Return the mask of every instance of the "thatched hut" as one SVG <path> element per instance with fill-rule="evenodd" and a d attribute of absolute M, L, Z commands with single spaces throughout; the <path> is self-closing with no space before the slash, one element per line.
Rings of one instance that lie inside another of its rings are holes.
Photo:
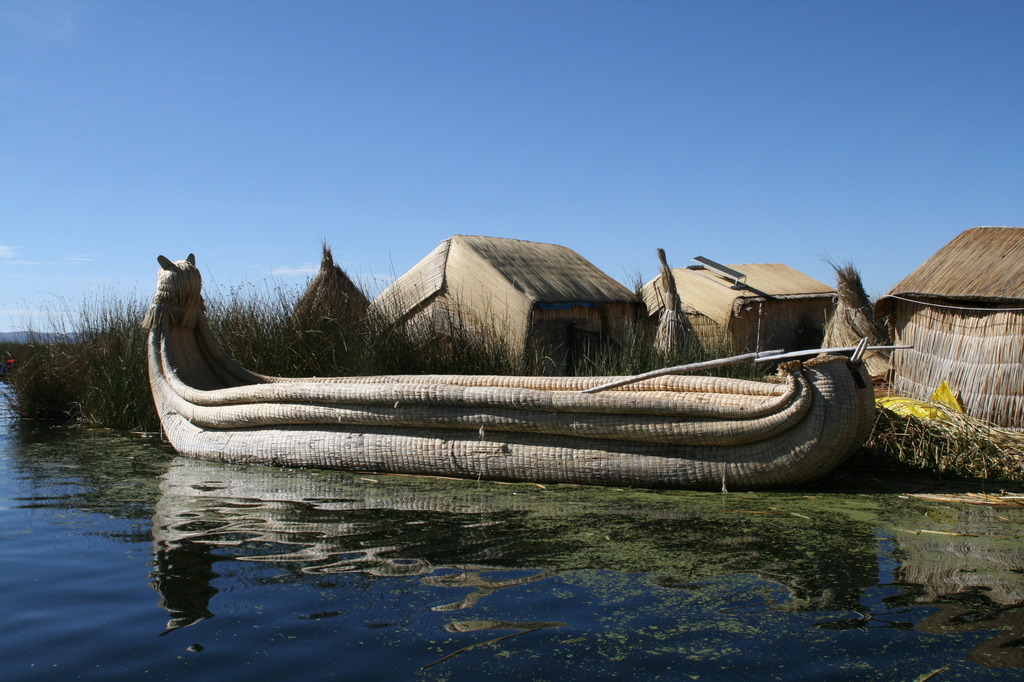
<path fill-rule="evenodd" d="M 328 319 L 338 322 L 349 322 L 364 318 L 370 301 L 361 290 L 334 261 L 330 248 L 324 243 L 320 269 L 296 304 L 293 319 L 301 321 L 307 321 L 315 319 Z"/>
<path fill-rule="evenodd" d="M 944 380 L 957 393 L 966 414 L 1000 426 L 1018 429 L 1024 428 L 1024 228 L 1002 227 L 981 227 L 965 230 L 916 269 L 876 303 L 876 318 L 888 324 L 894 344 L 914 345 L 913 349 L 894 352 L 892 388 L 899 394 L 927 400 Z"/>
<path fill-rule="evenodd" d="M 531 349 L 551 358 L 556 367 L 564 367 L 583 347 L 608 340 L 621 341 L 628 327 L 639 316 L 639 301 L 636 295 L 575 252 L 563 246 L 496 237 L 456 235 L 442 241 L 440 245 L 385 290 L 371 305 L 376 312 L 436 331 L 448 324 L 467 326 L 496 336 L 515 354 Z"/>
<path fill-rule="evenodd" d="M 739 352 L 780 348 L 788 350 L 819 347 L 835 304 L 836 291 L 827 285 L 785 264 L 773 263 L 722 265 L 698 256 L 698 264 L 672 270 L 680 303 L 698 339 L 709 350 Z M 647 283 L 640 292 L 649 316 L 658 316 L 669 304 L 659 276 Z"/>

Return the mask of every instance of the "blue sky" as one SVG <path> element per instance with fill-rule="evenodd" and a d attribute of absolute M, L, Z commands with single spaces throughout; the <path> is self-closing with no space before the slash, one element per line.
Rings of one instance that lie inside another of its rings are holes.
<path fill-rule="evenodd" d="M 676 267 L 701 254 L 724 263 L 783 262 L 831 284 L 835 280 L 825 258 L 855 263 L 871 295 L 880 295 L 962 230 L 979 225 L 1024 225 L 1024 1 L 605 1 L 451 0 L 425 1 L 4 0 L 0 5 L 0 332 L 38 324 L 32 313 L 110 294 L 151 296 L 159 253 L 177 260 L 194 251 L 207 281 L 222 288 L 250 283 L 299 287 L 316 267 L 323 239 L 349 274 L 374 293 L 452 234 L 482 234 L 564 244 L 628 286 L 656 274 L 658 246 Z"/>

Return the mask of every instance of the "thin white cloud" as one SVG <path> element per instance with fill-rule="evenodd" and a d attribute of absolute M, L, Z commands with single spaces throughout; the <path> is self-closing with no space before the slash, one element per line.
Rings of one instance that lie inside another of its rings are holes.
<path fill-rule="evenodd" d="M 66 257 L 63 259 L 69 261 L 82 262 L 92 262 L 96 258 L 91 255 L 71 255 Z"/>
<path fill-rule="evenodd" d="M 8 245 L 0 244 L 0 260 L 12 260 L 18 258 L 18 248 L 13 246 Z"/>
<path fill-rule="evenodd" d="M 269 274 L 277 276 L 301 276 L 314 274 L 319 270 L 319 266 L 311 263 L 307 263 L 297 267 L 289 267 L 285 266 L 271 269 Z"/>

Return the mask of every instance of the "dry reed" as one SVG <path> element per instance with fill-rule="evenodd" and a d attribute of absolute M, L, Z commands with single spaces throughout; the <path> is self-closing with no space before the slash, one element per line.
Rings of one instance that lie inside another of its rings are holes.
<path fill-rule="evenodd" d="M 996 427 L 936 403 L 932 405 L 943 412 L 943 418 L 929 419 L 901 415 L 882 407 L 877 408 L 877 420 L 866 446 L 876 457 L 908 467 L 949 476 L 998 480 L 1024 481 L 1024 433 Z"/>
<path fill-rule="evenodd" d="M 686 316 L 678 293 L 676 281 L 671 268 L 669 267 L 664 249 L 660 248 L 657 251 L 660 263 L 660 284 L 665 300 L 665 307 L 660 313 L 655 342 L 656 349 L 667 354 L 676 354 L 684 350 L 693 335 L 693 330 Z"/>
<path fill-rule="evenodd" d="M 365 316 L 369 303 L 367 296 L 334 261 L 330 247 L 325 242 L 322 247 L 322 259 L 320 269 L 296 304 L 293 316 L 298 323 L 311 319 L 324 317 L 348 322 L 358 320 Z"/>
<path fill-rule="evenodd" d="M 1024 276 L 1024 228 L 981 227 L 965 230 L 935 253 L 876 302 L 876 314 L 891 327 L 895 344 L 914 345 L 913 349 L 893 355 L 893 390 L 900 394 L 924 400 L 944 380 L 959 394 L 966 412 L 973 416 L 1013 430 L 1024 428 Z"/>
<path fill-rule="evenodd" d="M 863 338 L 867 338 L 871 346 L 889 345 L 889 337 L 886 328 L 875 321 L 873 306 L 865 291 L 860 274 L 852 263 L 841 264 L 829 261 L 837 276 L 837 303 L 836 308 L 826 327 L 824 345 L 828 347 L 841 347 L 854 345 Z M 884 375 L 889 369 L 890 351 L 870 351 L 864 356 L 870 376 Z"/>
<path fill-rule="evenodd" d="M 260 372 L 286 376 L 314 376 L 436 373 L 539 374 L 542 366 L 534 357 L 518 355 L 492 337 L 453 320 L 424 334 L 383 315 L 366 314 L 358 324 L 345 324 L 331 316 L 317 315 L 297 326 L 294 312 L 302 292 L 286 288 L 272 289 L 249 287 L 222 294 L 214 291 L 210 302 L 211 324 L 232 357 Z M 109 295 L 97 303 L 85 301 L 73 315 L 70 305 L 52 314 L 50 327 L 60 333 L 54 337 L 39 336 L 19 348 L 17 371 L 10 376 L 12 409 L 22 418 L 53 418 L 79 424 L 127 430 L 156 430 L 157 422 L 146 378 L 145 357 L 146 335 L 139 326 L 146 303 Z M 923 420 L 880 409 L 868 446 L 876 457 L 944 475 L 1024 481 L 1024 433 L 994 427 L 982 421 L 954 413 L 944 420 Z M 716 348 L 692 348 L 668 354 L 655 347 L 653 329 L 641 324 L 630 325 L 623 343 L 602 346 L 579 363 L 576 374 L 630 374 L 730 354 L 726 337 Z M 759 368 L 746 364 L 724 371 L 724 375 L 754 379 Z"/>

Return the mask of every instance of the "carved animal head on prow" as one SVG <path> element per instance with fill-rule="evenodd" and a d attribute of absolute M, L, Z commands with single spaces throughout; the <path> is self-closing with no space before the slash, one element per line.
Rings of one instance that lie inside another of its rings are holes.
<path fill-rule="evenodd" d="M 199 316 L 205 308 L 201 294 L 202 286 L 202 277 L 195 263 L 195 255 L 190 253 L 185 260 L 172 261 L 161 254 L 157 259 L 161 267 L 158 273 L 157 287 L 153 300 L 153 305 L 143 324 L 147 328 L 153 328 L 164 316 L 170 314 L 170 323 L 193 327 Z"/>
<path fill-rule="evenodd" d="M 201 293 L 202 280 L 201 275 L 195 264 L 195 255 L 190 253 L 186 259 L 173 262 L 161 254 L 157 259 L 162 269 L 158 272 L 157 295 L 161 294 L 181 300 Z M 168 300 L 163 302 L 176 302 Z"/>
<path fill-rule="evenodd" d="M 187 265 L 194 267 L 195 265 L 195 255 L 191 253 L 184 259 L 186 260 L 174 262 L 162 255 L 158 255 L 157 259 L 162 268 L 166 270 L 174 270 L 179 269 L 179 266 Z"/>

